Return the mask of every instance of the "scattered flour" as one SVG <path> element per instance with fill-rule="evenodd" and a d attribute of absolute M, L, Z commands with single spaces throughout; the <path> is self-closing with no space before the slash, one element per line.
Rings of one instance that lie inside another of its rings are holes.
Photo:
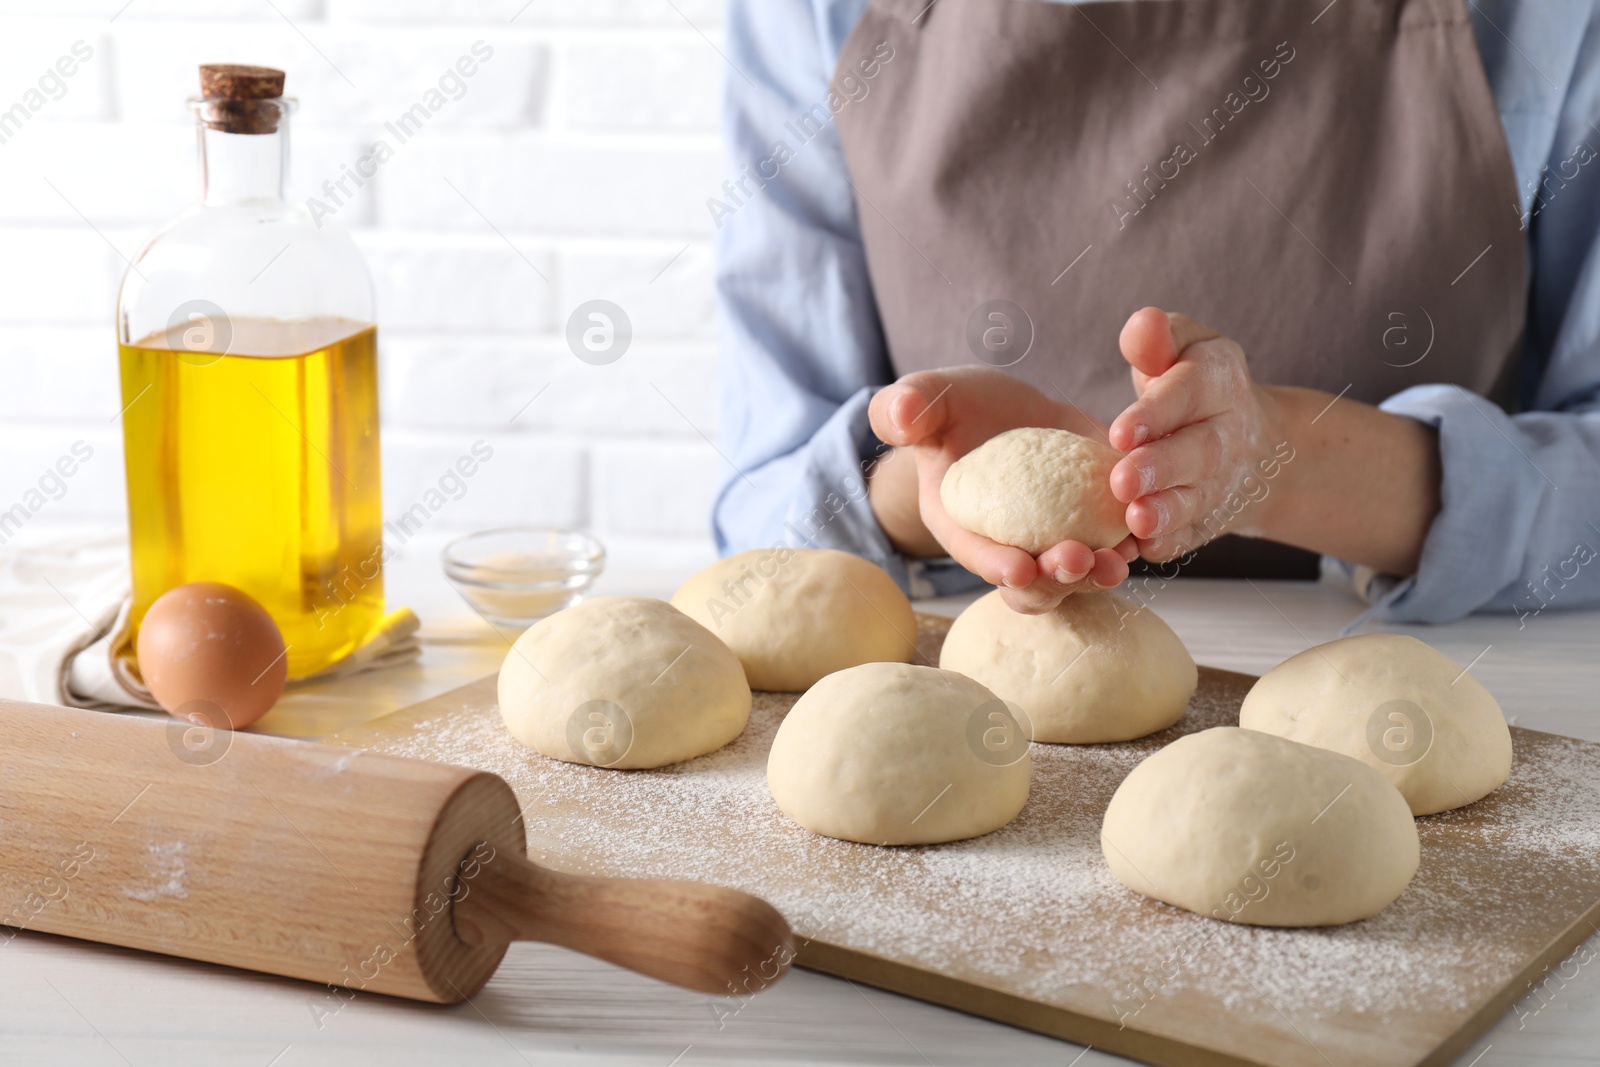
<path fill-rule="evenodd" d="M 1476 806 L 1419 820 L 1423 864 L 1414 882 L 1396 903 L 1368 921 L 1324 929 L 1272 929 L 1219 922 L 1139 897 L 1113 879 L 1100 854 L 1098 826 L 1112 792 L 1137 762 L 1183 733 L 1235 723 L 1250 678 L 1205 670 L 1185 719 L 1171 729 L 1136 742 L 1088 746 L 1033 745 L 1034 776 L 1029 803 L 1010 826 L 980 838 L 935 847 L 876 847 L 817 837 L 791 823 L 775 806 L 765 784 L 765 752 L 794 695 L 758 693 L 748 729 L 730 746 L 704 757 L 655 771 L 613 771 L 556 762 L 523 749 L 505 730 L 496 711 L 492 678 L 468 691 L 479 698 L 452 710 L 403 712 L 346 733 L 338 740 L 374 750 L 485 769 L 506 778 L 526 808 L 530 859 L 560 868 L 602 874 L 689 878 L 736 886 L 763 896 L 785 913 L 799 934 L 1128 1026 L 1223 1048 L 1246 1049 L 1249 1029 L 1320 1047 L 1303 1049 L 1305 1062 L 1321 1062 L 1322 1045 L 1361 1049 L 1366 1062 L 1413 1063 L 1457 1027 L 1600 897 L 1600 745 L 1518 730 L 1511 781 Z M 924 653 L 932 659 L 947 623 L 922 616 Z"/>

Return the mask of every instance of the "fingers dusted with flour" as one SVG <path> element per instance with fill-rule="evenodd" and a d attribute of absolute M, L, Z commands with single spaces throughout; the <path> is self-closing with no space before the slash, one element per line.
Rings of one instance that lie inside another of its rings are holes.
<path fill-rule="evenodd" d="M 1195 322 L 1186 315 L 1165 312 L 1156 307 L 1146 307 L 1130 316 L 1119 336 L 1119 348 L 1132 370 L 1136 392 L 1142 395 L 1149 381 L 1160 376 L 1172 367 L 1191 344 L 1218 338 L 1218 332 Z M 1125 451 L 1141 442 L 1130 440 L 1122 441 L 1115 431 L 1112 435 L 1113 446 Z"/>
<path fill-rule="evenodd" d="M 1428 529 L 1441 506 L 1441 455 L 1434 428 L 1336 393 L 1256 382 L 1245 349 L 1215 328 L 1158 308 L 1144 308 L 1129 317 L 1118 339 L 1137 397 L 1114 421 L 1107 432 L 1112 446 L 1125 453 L 1110 473 L 1110 490 L 1125 507 L 1125 520 L 1142 556 L 1157 563 L 1180 557 L 1225 533 L 1267 538 L 1400 575 L 1415 573 Z"/>
<path fill-rule="evenodd" d="M 1276 428 L 1277 407 L 1266 389 L 1252 379 L 1244 350 L 1234 341 L 1184 316 L 1146 307 L 1129 318 L 1118 343 L 1130 367 L 1137 398 L 1111 425 L 1109 435 L 1112 445 L 1126 453 L 1110 474 L 1110 490 L 1126 507 L 1125 519 L 1144 557 L 1160 562 L 1199 547 L 1220 532 L 1205 523 L 1221 502 L 1234 492 L 1260 461 L 1273 455 L 1273 444 L 1282 438 Z M 1230 532 L 1255 533 L 1262 515 L 1244 515 Z"/>

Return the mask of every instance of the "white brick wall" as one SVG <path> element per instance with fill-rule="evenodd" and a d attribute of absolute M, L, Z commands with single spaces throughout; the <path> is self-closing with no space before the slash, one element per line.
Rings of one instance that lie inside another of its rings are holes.
<path fill-rule="evenodd" d="M 724 64 L 702 33 L 720 46 L 720 0 L 238 0 L 0 0 L 0 111 L 12 105 L 79 40 L 95 53 L 0 152 L 0 510 L 15 502 L 78 439 L 95 454 L 30 525 L 32 536 L 120 522 L 124 512 L 112 306 L 125 261 L 153 230 L 194 199 L 193 131 L 186 103 L 205 60 L 282 66 L 301 107 L 292 129 L 291 196 L 302 200 L 353 161 L 478 39 L 494 48 L 492 57 L 338 215 L 366 255 L 379 295 L 386 512 L 403 510 L 476 439 L 490 441 L 496 454 L 425 534 L 429 547 L 462 530 L 518 523 L 576 526 L 599 534 L 620 566 L 688 566 L 711 559 L 707 509 L 724 464 L 702 434 L 715 436 L 715 326 L 706 200 L 722 183 L 715 124 Z M 563 326 L 573 307 L 596 297 L 618 302 L 631 317 L 635 341 L 621 362 L 591 367 L 566 350 Z"/>

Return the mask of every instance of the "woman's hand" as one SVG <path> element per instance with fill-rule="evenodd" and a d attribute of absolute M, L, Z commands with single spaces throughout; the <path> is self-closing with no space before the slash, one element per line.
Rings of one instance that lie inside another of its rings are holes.
<path fill-rule="evenodd" d="M 1159 562 L 1181 555 L 1226 532 L 1268 538 L 1400 576 L 1415 573 L 1431 525 L 1441 506 L 1442 467 L 1436 430 L 1422 422 L 1319 390 L 1254 382 L 1238 344 L 1182 316 L 1150 307 L 1131 315 L 1120 336 L 1121 351 L 1130 365 L 1138 399 L 1114 421 L 1108 433 L 1112 446 L 1128 453 L 1111 472 L 1111 489 L 1127 505 L 1126 520 L 1144 557 Z"/>
<path fill-rule="evenodd" d="M 1131 316 L 1120 334 L 1120 348 L 1131 369 L 1137 398 L 1110 426 L 1111 446 L 1127 453 L 1111 473 L 1111 490 L 1127 507 L 1126 520 L 1143 557 L 1160 563 L 1195 549 L 1225 531 L 1259 535 L 1266 515 L 1258 506 L 1263 465 L 1294 456 L 1281 429 L 1281 408 L 1275 393 L 1251 379 L 1244 352 L 1237 343 L 1183 316 L 1148 306 Z M 1236 513 L 1224 503 L 1247 501 Z"/>
<path fill-rule="evenodd" d="M 875 395 L 868 411 L 873 429 L 881 440 L 896 447 L 896 454 L 879 461 L 870 481 L 870 501 L 886 532 L 904 552 L 927 555 L 935 542 L 960 564 L 1002 589 L 1004 599 L 1013 609 L 1028 613 L 1046 612 L 1075 590 L 1109 588 L 1124 580 L 1135 551 L 1131 537 L 1116 548 L 1096 551 L 1078 542 L 1064 541 L 1034 558 L 1022 549 L 1003 545 L 960 527 L 945 511 L 939 495 L 943 476 L 953 462 L 999 433 L 1023 426 L 1057 427 L 1092 436 L 1103 436 L 1103 429 L 1069 405 L 1058 404 L 1023 381 L 994 368 L 970 366 L 910 374 Z"/>

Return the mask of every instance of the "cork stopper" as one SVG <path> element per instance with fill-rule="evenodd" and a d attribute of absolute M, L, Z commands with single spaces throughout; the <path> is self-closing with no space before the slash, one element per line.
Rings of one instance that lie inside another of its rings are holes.
<path fill-rule="evenodd" d="M 272 68 L 233 64 L 205 64 L 200 66 L 201 94 L 203 98 L 202 118 L 208 128 L 236 134 L 267 134 L 275 132 L 284 112 L 281 102 L 285 81 L 284 72 Z"/>

